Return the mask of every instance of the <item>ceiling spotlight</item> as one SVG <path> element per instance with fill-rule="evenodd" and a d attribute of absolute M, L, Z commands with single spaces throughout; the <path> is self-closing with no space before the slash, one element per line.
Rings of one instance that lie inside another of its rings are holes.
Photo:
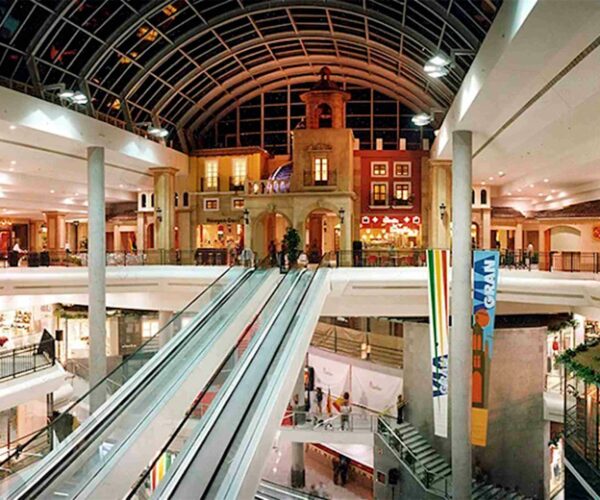
<path fill-rule="evenodd" d="M 10 125 L 9 128 L 11 130 L 15 130 L 17 127 L 14 125 Z"/>
<path fill-rule="evenodd" d="M 53 190 L 52 188 L 50 191 L 51 194 L 54 194 L 55 192 L 54 188 Z"/>
<path fill-rule="evenodd" d="M 548 178 L 544 178 L 543 181 L 544 183 L 548 183 L 549 181 L 549 179 Z"/>
<path fill-rule="evenodd" d="M 122 189 L 123 189 L 124 185 L 123 184 L 119 184 L 119 188 Z"/>
<path fill-rule="evenodd" d="M 517 192 L 521 193 L 519 192 L 522 192 L 522 190 L 523 189 L 519 188 L 518 187 Z"/>
<path fill-rule="evenodd" d="M 540 193 L 542 192 L 538 193 L 538 196 L 542 197 L 543 195 L 544 197 L 544 193 Z"/>
<path fill-rule="evenodd" d="M 491 175 L 489 178 L 490 181 L 493 181 L 494 179 L 493 175 L 492 177 Z"/>
<path fill-rule="evenodd" d="M 552 194 L 553 192 L 553 194 L 557 192 L 557 190 L 556 189 L 552 189 L 551 192 Z"/>
<path fill-rule="evenodd" d="M 507 195 L 508 196 L 512 196 L 512 192 L 508 192 Z"/>
<path fill-rule="evenodd" d="M 169 134 L 168 130 L 165 129 L 160 127 L 158 127 L 152 126 L 148 128 L 148 133 L 156 137 L 163 138 L 167 137 Z"/>
<path fill-rule="evenodd" d="M 424 70 L 427 74 L 428 75 L 433 78 L 439 78 L 445 76 L 447 76 L 449 72 L 449 67 L 437 66 L 428 63 L 424 66 Z"/>
<path fill-rule="evenodd" d="M 76 104 L 83 105 L 84 105 L 88 103 L 88 99 L 86 95 L 78 91 L 74 93 L 74 94 L 71 98 L 72 102 Z"/>
<path fill-rule="evenodd" d="M 416 126 L 425 126 L 432 122 L 433 118 L 432 116 L 426 113 L 420 113 L 418 114 L 413 116 L 411 120 Z M 151 134 L 150 130 L 149 131 Z"/>
<path fill-rule="evenodd" d="M 530 184 L 529 186 L 530 188 L 534 188 L 534 184 Z"/>
<path fill-rule="evenodd" d="M 498 174 L 499 177 L 504 177 L 506 175 L 504 171 L 499 171 Z"/>
<path fill-rule="evenodd" d="M 9 169 L 10 172 L 14 172 L 15 169 L 12 167 L 10 168 Z"/>
<path fill-rule="evenodd" d="M 447 66 L 451 63 L 451 59 L 449 57 L 444 54 L 440 52 L 429 59 L 426 64 L 435 65 L 433 66 L 443 67 Z"/>
<path fill-rule="evenodd" d="M 485 183 L 487 182 L 483 181 L 482 180 L 481 185 L 485 186 L 487 184 Z"/>
<path fill-rule="evenodd" d="M 75 95 L 75 91 L 68 89 L 66 89 L 61 91 L 57 94 L 59 98 L 64 99 L 68 99 L 68 100 L 72 99 Z"/>

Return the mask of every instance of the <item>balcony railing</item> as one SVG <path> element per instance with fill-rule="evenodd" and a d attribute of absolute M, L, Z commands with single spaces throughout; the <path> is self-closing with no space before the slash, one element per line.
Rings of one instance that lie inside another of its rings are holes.
<path fill-rule="evenodd" d="M 326 180 L 321 177 L 317 179 L 315 172 L 311 171 L 304 171 L 304 187 L 332 187 L 337 186 L 337 171 L 333 170 L 327 172 L 327 176 Z"/>
<path fill-rule="evenodd" d="M 229 179 L 229 191 L 237 192 L 239 191 L 243 191 L 245 186 L 246 180 L 246 178 L 241 176 L 230 176 Z"/>
<path fill-rule="evenodd" d="M 16 377 L 46 368 L 55 364 L 55 339 L 45 333 L 39 343 L 6 351 L 0 354 L 0 380 Z"/>
<path fill-rule="evenodd" d="M 289 180 L 280 180 L 262 179 L 264 180 L 250 181 L 246 181 L 246 195 L 274 195 L 278 194 L 289 193 L 290 189 L 290 185 Z"/>
<path fill-rule="evenodd" d="M 201 177 L 201 192 L 216 192 L 220 191 L 220 177 Z"/>

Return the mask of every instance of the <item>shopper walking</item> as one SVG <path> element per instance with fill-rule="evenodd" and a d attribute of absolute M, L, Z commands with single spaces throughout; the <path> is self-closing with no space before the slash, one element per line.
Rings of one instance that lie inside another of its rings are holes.
<path fill-rule="evenodd" d="M 350 396 L 348 392 L 344 392 L 343 399 L 340 409 L 341 417 L 341 430 L 350 430 L 350 425 L 349 425 L 351 409 L 350 400 Z"/>

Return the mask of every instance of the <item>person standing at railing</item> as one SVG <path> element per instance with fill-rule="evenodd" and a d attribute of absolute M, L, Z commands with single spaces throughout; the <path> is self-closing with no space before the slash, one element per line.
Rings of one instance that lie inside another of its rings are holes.
<path fill-rule="evenodd" d="M 343 399 L 340 409 L 341 417 L 341 430 L 350 430 L 350 426 L 349 424 L 350 418 L 350 414 L 352 410 L 350 403 L 350 396 L 348 392 L 344 392 Z"/>
<path fill-rule="evenodd" d="M 532 261 L 534 254 L 534 247 L 532 243 L 530 242 L 527 247 L 527 256 L 526 258 L 527 262 L 526 262 L 528 270 L 531 271 Z"/>
<path fill-rule="evenodd" d="M 403 423 L 404 414 L 404 409 L 407 403 L 404 399 L 402 394 L 398 394 L 396 405 L 397 409 L 397 424 L 399 425 Z"/>

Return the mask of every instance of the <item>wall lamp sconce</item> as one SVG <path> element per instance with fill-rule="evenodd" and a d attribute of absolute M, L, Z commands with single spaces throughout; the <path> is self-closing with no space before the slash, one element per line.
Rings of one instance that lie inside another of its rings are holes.
<path fill-rule="evenodd" d="M 159 207 L 157 207 L 156 210 L 156 218 L 159 223 L 162 222 L 163 218 L 162 217 L 162 209 Z"/>
<path fill-rule="evenodd" d="M 243 212 L 243 217 L 244 225 L 249 225 L 250 221 L 250 214 L 248 209 L 246 207 Z"/>
<path fill-rule="evenodd" d="M 441 220 L 444 221 L 447 212 L 447 208 L 444 202 L 442 202 L 439 207 L 439 211 Z"/>
<path fill-rule="evenodd" d="M 339 215 L 341 225 L 342 224 L 344 224 L 345 214 L 345 210 L 342 206 L 342 208 L 340 208 L 338 213 Z"/>

